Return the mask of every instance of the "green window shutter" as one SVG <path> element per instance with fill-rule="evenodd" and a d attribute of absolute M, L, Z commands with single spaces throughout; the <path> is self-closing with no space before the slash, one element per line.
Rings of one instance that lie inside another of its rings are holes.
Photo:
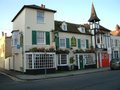
<path fill-rule="evenodd" d="M 79 38 L 78 41 L 78 48 L 81 48 L 81 42 Z"/>
<path fill-rule="evenodd" d="M 32 31 L 32 44 L 37 44 L 37 36 L 35 35 L 37 35 L 36 31 Z"/>
<path fill-rule="evenodd" d="M 89 48 L 89 42 L 90 41 L 86 40 L 86 48 Z"/>
<path fill-rule="evenodd" d="M 46 32 L 46 45 L 50 45 L 50 32 Z"/>
<path fill-rule="evenodd" d="M 66 48 L 70 48 L 70 45 L 69 38 L 66 38 Z"/>

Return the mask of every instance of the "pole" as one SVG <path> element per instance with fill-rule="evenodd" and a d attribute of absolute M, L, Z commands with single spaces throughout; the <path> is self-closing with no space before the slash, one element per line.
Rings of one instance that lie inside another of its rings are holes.
<path fill-rule="evenodd" d="M 46 61 L 47 57 L 46 59 L 47 54 L 46 56 L 46 50 L 45 53 L 45 61 L 44 65 L 45 75 L 46 77 L 47 71 L 47 66 L 46 63 L 47 65 Z"/>

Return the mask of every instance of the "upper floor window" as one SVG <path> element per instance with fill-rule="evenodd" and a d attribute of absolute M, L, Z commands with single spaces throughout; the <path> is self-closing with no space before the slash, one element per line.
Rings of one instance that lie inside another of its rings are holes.
<path fill-rule="evenodd" d="M 45 33 L 40 31 L 38 31 L 37 34 L 37 44 L 45 44 Z"/>
<path fill-rule="evenodd" d="M 60 39 L 60 43 L 59 43 L 61 48 L 65 48 L 66 45 L 65 40 L 66 39 Z"/>
<path fill-rule="evenodd" d="M 15 46 L 18 44 L 18 38 L 19 32 L 13 32 L 12 35 L 12 45 Z"/>
<path fill-rule="evenodd" d="M 63 22 L 61 28 L 63 29 L 61 30 L 67 31 L 67 26 L 66 22 Z"/>
<path fill-rule="evenodd" d="M 79 27 L 78 30 L 83 33 L 85 33 L 85 28 L 83 27 Z"/>
<path fill-rule="evenodd" d="M 50 32 L 36 31 L 32 31 L 32 44 L 43 44 L 50 45 Z"/>
<path fill-rule="evenodd" d="M 115 46 L 118 46 L 118 41 L 119 40 L 115 39 Z"/>
<path fill-rule="evenodd" d="M 37 11 L 37 24 L 44 23 L 44 12 L 42 11 Z"/>

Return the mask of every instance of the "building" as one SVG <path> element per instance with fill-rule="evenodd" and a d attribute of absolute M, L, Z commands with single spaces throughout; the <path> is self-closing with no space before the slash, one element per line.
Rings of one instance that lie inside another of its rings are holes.
<path fill-rule="evenodd" d="M 112 58 L 120 58 L 120 26 L 118 25 L 116 25 L 116 27 L 114 31 L 111 31 L 111 42 L 112 54 Z"/>
<path fill-rule="evenodd" d="M 55 55 L 54 48 L 55 46 L 53 41 L 52 30 L 54 30 L 54 13 L 57 11 L 46 8 L 45 5 L 42 4 L 41 6 L 33 5 L 24 5 L 22 8 L 13 19 L 12 21 L 13 23 L 12 40 L 12 55 L 14 63 L 13 66 L 14 70 L 20 71 L 23 72 L 31 73 L 35 71 L 38 72 L 36 73 L 43 72 L 47 69 L 48 71 L 48 72 L 52 70 L 54 71 L 56 70 Z"/>
<path fill-rule="evenodd" d="M 12 48 L 13 68 L 14 70 L 23 72 L 28 73 L 45 73 L 54 72 L 57 70 L 66 70 L 81 69 L 88 68 L 105 67 L 109 66 L 110 56 L 111 58 L 111 53 L 110 48 L 111 50 L 110 41 L 110 31 L 99 24 L 100 19 L 98 18 L 93 4 L 92 3 L 91 15 L 89 20 L 89 24 L 82 24 L 84 25 L 71 23 L 64 21 L 58 21 L 54 20 L 54 15 L 57 11 L 50 9 L 46 8 L 43 4 L 41 6 L 33 5 L 24 5 L 22 8 L 12 20 L 13 24 L 12 39 Z"/>
<path fill-rule="evenodd" d="M 3 68 L 7 68 L 5 67 L 9 64 L 6 65 L 6 60 L 4 59 L 8 59 L 6 58 L 11 57 L 12 53 L 10 52 L 12 52 L 11 45 L 11 36 L 9 37 L 8 38 L 7 33 L 2 32 L 2 35 L 0 39 L 0 67 Z"/>
<path fill-rule="evenodd" d="M 55 36 L 56 48 L 57 62 L 58 70 L 68 70 L 72 67 L 70 66 L 75 66 L 72 68 L 77 69 L 83 69 L 89 67 L 94 67 L 96 66 L 94 50 L 92 50 L 91 46 L 92 42 L 91 44 L 91 38 L 92 36 L 89 30 L 90 30 L 90 28 L 88 24 L 80 25 L 81 24 L 76 24 L 63 21 L 55 21 L 55 28 L 54 32 L 56 37 Z"/>
<path fill-rule="evenodd" d="M 88 21 L 90 26 L 90 28 L 92 35 L 92 37 L 93 49 L 94 47 L 96 52 L 95 53 L 97 66 L 98 68 L 101 67 L 108 67 L 109 65 L 109 64 L 111 57 L 111 51 L 110 36 L 110 30 L 106 29 L 105 27 L 101 26 L 99 22 L 100 22 L 100 20 L 97 16 L 93 3 L 92 2 L 91 15 Z"/>

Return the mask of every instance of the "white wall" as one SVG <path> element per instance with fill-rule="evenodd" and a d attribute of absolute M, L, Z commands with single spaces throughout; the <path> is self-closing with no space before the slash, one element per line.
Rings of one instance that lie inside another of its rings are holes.
<path fill-rule="evenodd" d="M 91 45 L 91 36 L 89 35 L 78 34 L 70 33 L 59 32 L 59 39 L 62 38 L 69 38 L 70 40 L 70 44 L 71 44 L 71 38 L 74 37 L 76 38 L 76 47 L 72 48 L 75 49 L 79 48 L 78 47 L 78 46 L 77 42 L 78 44 L 77 39 L 84 40 L 88 39 L 89 41 L 89 48 Z M 81 47 L 82 49 L 86 49 L 86 47 Z M 86 46 L 86 42 L 85 40 L 85 44 Z M 71 45 L 70 45 L 70 46 L 71 46 Z"/>
<path fill-rule="evenodd" d="M 33 9 L 28 9 L 27 7 L 26 12 L 25 16 L 26 14 L 25 18 L 26 16 L 25 21 L 25 26 L 24 41 L 24 46 L 25 44 L 24 51 L 30 50 L 28 49 L 35 47 L 40 47 L 38 48 L 43 47 L 49 48 L 50 45 L 44 45 L 46 44 L 38 45 L 32 45 L 32 32 L 33 30 L 38 31 L 49 31 L 54 30 L 54 13 L 52 12 L 45 11 L 44 14 L 45 15 L 44 18 L 44 23 L 38 24 L 37 23 L 37 10 Z M 52 33 L 50 33 L 50 43 L 52 46 Z"/>
<path fill-rule="evenodd" d="M 10 70 L 10 59 L 12 58 L 9 57 L 5 59 L 5 69 Z"/>

